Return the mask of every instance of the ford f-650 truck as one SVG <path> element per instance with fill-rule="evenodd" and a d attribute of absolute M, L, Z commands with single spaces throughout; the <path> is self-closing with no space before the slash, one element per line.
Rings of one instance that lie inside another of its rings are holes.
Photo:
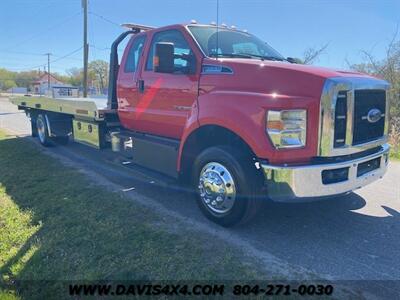
<path fill-rule="evenodd" d="M 247 32 L 224 26 L 191 24 L 155 28 L 127 23 L 129 29 L 116 39 L 111 49 L 108 99 L 25 96 L 11 99 L 30 117 L 33 133 L 45 147 L 56 141 L 65 143 L 70 139 L 101 149 L 109 146 L 135 163 L 179 179 L 193 187 L 200 208 L 207 218 L 224 226 L 229 226 L 248 220 L 257 212 L 260 201 L 265 198 L 280 201 L 298 201 L 344 194 L 366 185 L 382 177 L 387 169 L 389 147 L 387 143 L 388 119 L 387 82 L 359 73 L 334 70 L 292 63 L 264 42 Z M 118 58 L 118 46 L 127 36 L 131 36 L 121 59 Z"/>

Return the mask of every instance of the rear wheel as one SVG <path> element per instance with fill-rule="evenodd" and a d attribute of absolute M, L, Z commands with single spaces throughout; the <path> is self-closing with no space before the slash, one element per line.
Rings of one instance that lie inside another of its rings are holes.
<path fill-rule="evenodd" d="M 32 137 L 36 137 L 38 136 L 37 133 L 36 120 L 36 116 L 31 114 L 30 116 L 31 130 L 31 135 Z"/>
<path fill-rule="evenodd" d="M 51 145 L 52 144 L 51 141 L 47 124 L 45 117 L 43 114 L 39 114 L 36 119 L 36 133 L 39 140 L 41 144 L 47 147 Z"/>
<path fill-rule="evenodd" d="M 197 202 L 201 210 L 206 217 L 212 221 L 223 226 L 228 227 L 240 223 L 244 223 L 253 218 L 256 213 L 260 203 L 259 196 L 261 187 L 259 177 L 250 157 L 231 147 L 221 146 L 219 147 L 212 147 L 203 151 L 195 160 L 193 174 L 193 182 L 197 195 Z"/>

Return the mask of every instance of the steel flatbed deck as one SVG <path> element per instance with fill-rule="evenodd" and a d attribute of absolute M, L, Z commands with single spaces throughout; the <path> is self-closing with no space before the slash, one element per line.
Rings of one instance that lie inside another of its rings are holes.
<path fill-rule="evenodd" d="M 45 96 L 16 96 L 11 98 L 12 103 L 22 108 L 29 108 L 72 115 L 80 118 L 98 121 L 103 121 L 106 113 L 114 113 L 117 111 L 109 108 L 107 104 L 107 98 L 60 98 L 53 98 Z"/>

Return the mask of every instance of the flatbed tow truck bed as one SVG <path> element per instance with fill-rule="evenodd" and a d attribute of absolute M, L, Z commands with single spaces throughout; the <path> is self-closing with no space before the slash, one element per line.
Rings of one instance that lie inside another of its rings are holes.
<path fill-rule="evenodd" d="M 116 109 L 110 109 L 107 98 L 87 98 L 65 97 L 31 96 L 14 96 L 9 100 L 20 109 L 24 110 L 31 120 L 32 132 L 33 137 L 37 135 L 36 120 L 42 115 L 46 124 L 49 138 L 54 138 L 67 141 L 71 135 L 76 142 L 82 143 L 99 149 L 103 148 L 110 139 L 107 135 L 109 128 L 115 128 L 119 131 L 119 123 Z"/>
<path fill-rule="evenodd" d="M 10 98 L 12 103 L 22 108 L 30 108 L 59 113 L 72 115 L 79 118 L 96 121 L 103 121 L 105 117 L 105 114 L 109 114 L 116 113 L 116 110 L 110 109 L 107 104 L 107 98 L 53 98 L 45 96 L 18 96 Z"/>
<path fill-rule="evenodd" d="M 108 98 L 64 98 L 58 97 L 54 98 L 43 96 L 19 96 L 11 98 L 11 102 L 25 111 L 31 120 L 32 131 L 33 135 L 37 134 L 36 119 L 43 115 L 49 137 L 59 139 L 65 137 L 65 140 L 69 140 L 70 135 L 76 142 L 99 149 L 111 147 L 112 151 L 119 152 L 127 159 L 131 159 L 134 163 L 160 172 L 176 178 L 178 175 L 176 169 L 176 164 L 179 148 L 179 144 L 176 140 L 126 130 L 121 126 L 117 114 L 117 109 L 110 109 Z M 136 147 L 133 150 L 133 140 Z"/>

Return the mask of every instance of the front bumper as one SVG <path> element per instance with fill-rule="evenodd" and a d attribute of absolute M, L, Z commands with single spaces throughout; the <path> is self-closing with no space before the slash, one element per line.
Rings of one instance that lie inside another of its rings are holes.
<path fill-rule="evenodd" d="M 269 198 L 275 201 L 286 202 L 306 200 L 311 198 L 338 195 L 352 191 L 362 187 L 378 179 L 383 177 L 387 169 L 388 162 L 389 148 L 389 144 L 383 144 L 378 152 L 360 158 L 338 163 L 330 163 L 314 165 L 290 166 L 279 166 L 275 165 L 261 164 L 267 184 Z M 340 182 L 326 183 L 326 173 L 336 174 L 336 169 L 338 174 L 343 177 Z M 369 171 L 368 169 L 373 163 L 375 167 Z"/>

